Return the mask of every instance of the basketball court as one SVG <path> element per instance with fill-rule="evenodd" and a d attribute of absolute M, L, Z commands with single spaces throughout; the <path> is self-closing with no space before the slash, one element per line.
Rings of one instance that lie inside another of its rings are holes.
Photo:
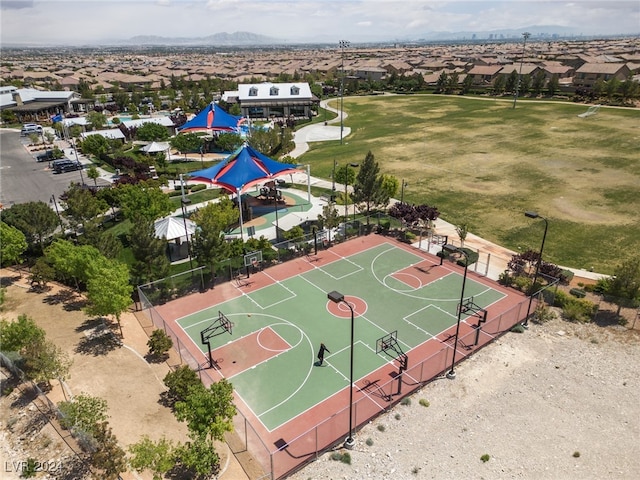
<path fill-rule="evenodd" d="M 237 407 L 258 437 L 266 456 L 258 460 L 278 478 L 310 459 L 317 452 L 344 439 L 348 435 L 349 415 L 350 371 L 353 367 L 354 425 L 360 425 L 449 368 L 456 347 L 456 359 L 461 360 L 519 321 L 523 296 L 469 271 L 465 284 L 463 305 L 459 306 L 464 268 L 446 260 L 440 265 L 440 258 L 381 235 L 368 235 L 280 265 L 265 267 L 258 252 L 247 254 L 245 262 L 253 273 L 204 293 L 182 298 L 156 308 L 175 333 L 198 361 L 204 379 L 227 378 L 234 386 Z M 328 348 L 321 366 L 316 356 L 322 342 Z M 461 323 L 457 345 L 455 335 L 459 307 Z M 353 320 L 353 366 L 351 362 L 351 334 Z"/>

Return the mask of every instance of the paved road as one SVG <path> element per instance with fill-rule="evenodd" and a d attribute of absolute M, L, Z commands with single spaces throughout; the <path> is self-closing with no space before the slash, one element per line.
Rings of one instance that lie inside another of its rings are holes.
<path fill-rule="evenodd" d="M 27 141 L 21 136 L 17 130 L 0 129 L 0 203 L 5 209 L 14 204 L 35 201 L 41 201 L 49 203 L 53 194 L 57 198 L 66 190 L 72 182 L 81 183 L 81 172 L 77 171 L 58 174 L 54 174 L 47 162 L 36 163 L 35 155 L 30 154 L 22 143 Z M 66 149 L 65 153 L 70 158 L 74 158 L 70 149 Z M 94 183 L 88 179 L 85 172 L 83 178 L 91 184 Z M 82 159 L 83 163 L 87 163 L 87 159 Z M 61 143 L 61 147 L 66 146 Z M 102 183 L 99 179 L 98 184 Z"/>

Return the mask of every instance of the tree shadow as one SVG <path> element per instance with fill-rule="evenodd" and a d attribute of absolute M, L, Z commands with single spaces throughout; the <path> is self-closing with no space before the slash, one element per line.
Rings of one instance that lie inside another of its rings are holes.
<path fill-rule="evenodd" d="M 169 409 L 175 414 L 175 404 L 179 400 L 172 396 L 167 389 L 161 393 L 157 403 L 162 406 Z"/>
<path fill-rule="evenodd" d="M 21 275 L 15 274 L 17 275 L 12 275 L 0 276 L 0 287 L 7 287 L 13 285 L 21 279 Z"/>
<path fill-rule="evenodd" d="M 148 353 L 144 356 L 144 358 L 148 363 L 153 364 L 157 364 L 162 363 L 168 360 L 170 356 L 169 353 L 165 353 L 160 355 L 156 354 Z"/>
<path fill-rule="evenodd" d="M 28 383 L 24 383 L 20 390 L 20 395 L 10 404 L 11 408 L 19 409 L 27 406 L 38 397 L 38 393 L 35 388 Z"/>
<path fill-rule="evenodd" d="M 122 346 L 122 341 L 112 332 L 111 328 L 113 323 L 101 317 L 89 319 L 74 329 L 78 332 L 84 333 L 85 337 L 80 340 L 76 346 L 75 352 L 86 355 L 101 356 L 106 355 Z"/>
<path fill-rule="evenodd" d="M 64 304 L 76 301 L 76 292 L 71 289 L 60 289 L 57 293 L 50 295 L 46 296 L 43 300 L 43 302 L 49 305 L 53 305 Z"/>

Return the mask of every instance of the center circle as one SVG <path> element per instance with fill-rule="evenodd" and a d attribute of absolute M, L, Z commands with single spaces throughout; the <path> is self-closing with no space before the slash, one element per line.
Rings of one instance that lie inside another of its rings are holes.
<path fill-rule="evenodd" d="M 329 300 L 327 303 L 327 310 L 336 317 L 340 318 L 351 319 L 351 307 L 353 310 L 354 318 L 365 314 L 367 310 L 367 305 L 366 301 L 359 297 L 355 296 L 345 295 L 343 302 L 335 303 Z M 349 305 L 348 307 L 345 302 Z"/>

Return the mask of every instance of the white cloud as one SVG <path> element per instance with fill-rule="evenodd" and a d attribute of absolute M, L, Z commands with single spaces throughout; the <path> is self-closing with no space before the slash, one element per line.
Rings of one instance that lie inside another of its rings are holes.
<path fill-rule="evenodd" d="M 420 38 L 432 32 L 463 32 L 521 28 L 549 25 L 572 27 L 580 34 L 640 34 L 640 4 L 637 0 L 621 1 L 597 1 L 575 0 L 565 2 L 554 0 L 468 1 L 386 0 L 134 0 L 49 0 L 44 1 L 16 0 L 3 1 L 0 22 L 0 39 L 3 44 L 27 42 L 84 44 L 110 40 L 126 39 L 138 35 L 157 35 L 169 37 L 197 37 L 223 32 L 245 31 L 291 41 L 303 41 L 321 38 L 327 41 L 349 38 L 354 42 L 394 38 Z"/>

